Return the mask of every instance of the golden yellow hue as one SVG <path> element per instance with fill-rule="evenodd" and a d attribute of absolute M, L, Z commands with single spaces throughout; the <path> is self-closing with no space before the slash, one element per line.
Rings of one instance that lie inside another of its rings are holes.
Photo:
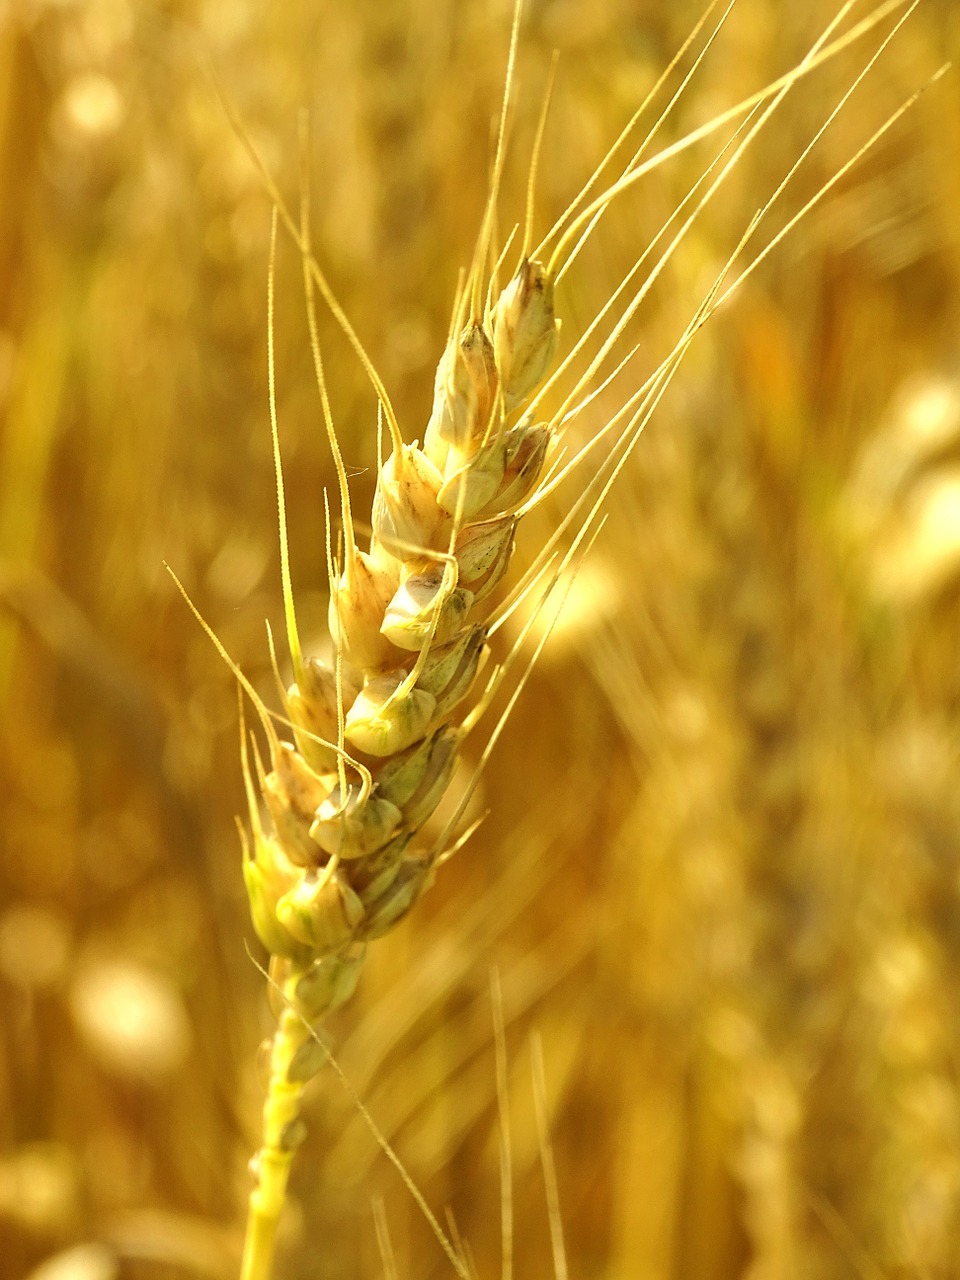
<path fill-rule="evenodd" d="M 577 1280 L 952 1276 L 960 1233 L 960 1098 L 956 993 L 960 988 L 960 382 L 959 93 L 948 72 L 825 197 L 703 328 L 607 500 L 608 520 L 489 762 L 467 819 L 489 815 L 401 927 L 372 945 L 356 992 L 325 1025 L 337 1061 L 447 1231 L 464 1242 L 481 1278 L 501 1274 L 500 1134 L 491 970 L 501 987 L 512 1174 L 513 1274 L 550 1277 L 554 1266 L 536 1106 L 539 1049 L 569 1275 Z M 313 249 L 387 388 L 408 444 L 424 435 L 460 268 L 467 267 L 482 214 L 509 34 L 510 5 L 427 0 L 287 5 L 18 0 L 0 12 L 0 1277 L 17 1277 L 71 1249 L 69 1278 L 236 1276 L 268 1064 L 254 1049 L 277 1019 L 265 1006 L 233 815 L 247 811 L 237 753 L 236 685 L 163 570 L 166 560 L 267 704 L 278 706 L 264 622 L 283 632 L 266 370 L 266 286 L 271 206 L 218 98 L 208 65 L 294 207 L 299 187 L 297 111 L 310 109 Z M 699 18 L 688 5 L 545 2 L 524 16 L 499 234 L 523 218 L 528 164 L 554 47 L 561 55 L 539 171 L 534 241 L 547 233 Z M 427 1222 L 331 1068 L 308 1087 L 277 1279 L 452 1275 Z M 616 349 L 635 360 L 571 425 L 570 447 L 589 441 L 670 351 L 747 227 L 879 43 L 876 33 L 795 86 L 670 258 Z M 299 254 L 280 234 L 276 283 L 277 404 L 294 588 L 305 656 L 320 652 L 328 618 L 322 489 L 337 490 L 313 375 Z M 912 14 L 803 165 L 735 274 L 952 53 L 959 19 L 933 0 Z M 740 122 L 678 155 L 617 199 L 556 289 L 560 362 Z M 836 9 L 741 0 L 652 145 L 657 152 L 796 66 Z M 344 335 L 321 309 L 320 341 L 362 538 L 376 479 L 376 398 Z M 568 511 L 584 478 L 576 473 L 522 524 L 515 575 Z M 522 609 L 496 637 L 502 653 L 529 619 Z M 438 833 L 467 782 L 466 771 L 430 828 Z"/>

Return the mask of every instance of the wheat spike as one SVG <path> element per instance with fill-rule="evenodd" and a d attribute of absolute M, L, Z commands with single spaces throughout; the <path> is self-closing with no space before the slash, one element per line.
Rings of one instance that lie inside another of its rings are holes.
<path fill-rule="evenodd" d="M 283 698 L 293 741 L 282 740 L 266 716 L 270 769 L 242 742 L 251 834 L 245 842 L 244 872 L 255 930 L 273 958 L 272 975 L 286 1002 L 275 1039 L 244 1261 L 245 1280 L 267 1277 L 292 1154 L 303 1135 L 298 1108 L 303 1085 L 324 1064 L 309 1027 L 352 994 L 367 943 L 390 930 L 407 914 L 429 883 L 442 848 L 419 850 L 415 838 L 447 790 L 476 699 L 470 697 L 488 655 L 489 611 L 485 602 L 509 568 L 519 510 L 540 483 L 554 431 L 524 411 L 551 368 L 558 340 L 551 273 L 522 253 L 509 282 L 492 301 L 491 226 L 504 145 L 506 97 L 489 200 L 471 268 L 460 288 L 448 341 L 438 364 L 432 413 L 423 428 L 423 445 L 404 443 L 391 416 L 390 454 L 380 462 L 368 549 L 358 547 L 345 474 L 328 404 L 315 313 L 307 212 L 302 212 L 299 236 L 317 381 L 340 482 L 341 544 L 335 553 L 328 523 L 329 625 L 336 658 L 330 665 L 301 655 L 282 523 L 281 532 L 285 605 L 295 680 Z M 282 484 L 276 417 L 272 415 L 279 495 Z M 265 831 L 256 796 L 258 790 L 271 823 Z"/>
<path fill-rule="evenodd" d="M 438 367 L 434 404 L 423 446 L 400 444 L 381 465 L 372 518 L 373 536 L 369 551 L 358 548 L 346 520 L 344 547 L 331 561 L 330 630 L 337 648 L 334 665 L 308 657 L 284 699 L 294 741 L 271 734 L 269 772 L 258 770 L 259 788 L 273 824 L 270 836 L 253 827 L 252 864 L 273 862 L 270 901 L 258 886 L 251 894 L 255 920 L 271 919 L 260 939 L 300 981 L 318 966 L 352 963 L 362 945 L 392 927 L 408 912 L 430 877 L 437 856 L 411 852 L 412 842 L 447 790 L 464 732 L 462 714 L 488 653 L 486 641 L 491 618 L 484 602 L 509 568 L 519 509 L 541 480 L 553 428 L 524 418 L 524 407 L 545 376 L 556 344 L 557 325 L 549 283 L 540 264 L 524 259 L 487 315 L 469 315 L 448 342 Z M 314 996 L 308 1014 L 313 1019 L 326 1010 Z"/>
<path fill-rule="evenodd" d="M 512 231 L 499 254 L 494 243 L 495 208 L 502 172 L 519 18 L 517 6 L 490 188 L 470 268 L 460 278 L 446 343 L 437 366 L 431 412 L 413 443 L 406 443 L 385 389 L 311 254 L 306 179 L 298 226 L 267 179 L 279 216 L 301 251 L 315 375 L 339 484 L 339 542 L 335 543 L 327 506 L 330 662 L 302 654 L 286 548 L 279 435 L 273 402 L 271 412 L 280 514 L 284 603 L 294 682 L 283 694 L 286 740 L 258 702 L 269 754 L 266 764 L 242 731 L 241 751 L 251 834 L 244 838 L 244 874 L 255 930 L 272 957 L 271 977 L 282 998 L 244 1256 L 243 1280 L 267 1280 L 290 1163 L 304 1132 L 298 1109 L 303 1086 L 327 1059 L 312 1026 L 351 996 L 368 944 L 397 926 L 428 887 L 466 805 L 466 798 L 438 842 L 423 848 L 417 838 L 449 788 L 463 745 L 517 653 L 481 683 L 490 635 L 524 596 L 540 588 L 538 613 L 597 528 L 605 497 L 698 330 L 773 246 L 760 250 L 732 285 L 725 280 L 807 151 L 753 220 L 670 354 L 577 455 L 565 461 L 558 446 L 566 425 L 624 370 L 636 347 L 611 368 L 616 345 L 675 249 L 795 83 L 901 6 L 891 2 L 843 35 L 836 35 L 851 6 L 846 4 L 796 69 L 718 119 L 743 121 L 672 215 L 680 224 L 645 280 L 635 284 L 652 244 L 560 363 L 554 289 L 613 199 L 690 140 L 646 157 L 666 111 L 620 171 L 603 186 L 602 175 L 637 123 L 636 116 L 537 250 L 530 250 L 535 159 L 531 169 L 525 226 Z M 368 545 L 361 547 L 326 386 L 314 307 L 318 288 L 370 375 L 390 451 L 380 457 Z M 613 444 L 524 582 L 494 609 L 490 604 L 510 565 L 518 522 L 605 438 Z M 539 408 L 563 376 L 562 404 L 549 418 Z M 466 1276 L 466 1263 L 436 1228 L 453 1266 Z M 824 125 L 824 130 L 873 64 L 871 59 Z M 728 5 L 698 56 L 695 68 L 726 20 Z M 878 57 L 911 11 L 909 7 L 873 56 Z M 557 542 L 569 527 L 573 545 L 561 556 Z M 512 251 L 512 272 L 504 288 L 497 283 Z M 526 667 L 508 705 L 508 715 L 530 668 Z M 481 766 L 503 726 L 492 732 Z"/>

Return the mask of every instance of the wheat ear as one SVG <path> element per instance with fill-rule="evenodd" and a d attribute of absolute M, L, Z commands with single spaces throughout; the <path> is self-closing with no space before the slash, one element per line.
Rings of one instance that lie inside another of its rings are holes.
<path fill-rule="evenodd" d="M 323 1063 L 308 1027 L 347 998 L 354 988 L 366 943 L 388 932 L 407 914 L 430 880 L 438 853 L 414 851 L 414 839 L 448 788 L 465 731 L 464 712 L 487 653 L 485 602 L 509 568 L 519 508 L 539 482 L 551 436 L 549 427 L 523 417 L 523 406 L 540 384 L 555 349 L 557 329 L 549 280 L 540 265 L 525 259 L 491 309 L 476 313 L 465 288 L 455 329 L 438 368 L 434 404 L 422 447 L 398 442 L 379 470 L 369 552 L 353 542 L 348 495 L 343 490 L 344 544 L 339 556 L 330 555 L 330 631 L 337 649 L 333 665 L 308 657 L 285 697 L 286 715 L 294 730 L 292 743 L 270 734 L 271 771 L 255 770 L 273 830 L 264 831 L 246 745 L 244 749 L 252 834 L 244 871 L 256 931 L 274 958 L 273 971 L 287 1001 L 274 1042 L 244 1272 L 245 1280 L 264 1278 L 293 1152 L 302 1135 L 298 1105 L 303 1085 Z"/>
<path fill-rule="evenodd" d="M 266 1280 L 293 1153 L 304 1134 L 299 1112 L 303 1086 L 326 1060 L 309 1027 L 351 996 L 367 943 L 398 925 L 427 886 L 441 850 L 417 851 L 414 840 L 448 788 L 477 699 L 470 696 L 488 654 L 486 602 L 509 568 L 520 507 L 538 486 L 551 440 L 551 428 L 523 412 L 547 375 L 559 339 L 551 276 L 523 253 L 509 282 L 493 301 L 488 296 L 493 202 L 491 195 L 472 266 L 458 294 L 448 340 L 437 370 L 433 407 L 421 445 L 405 443 L 386 404 L 391 450 L 379 466 L 369 550 L 358 547 L 346 478 L 331 420 L 317 338 L 306 217 L 300 226 L 315 369 L 340 481 L 341 546 L 335 555 L 328 527 L 329 625 L 336 658 L 328 664 L 301 655 L 284 552 L 284 590 L 295 681 L 283 698 L 293 741 L 282 741 L 265 716 L 270 754 L 269 771 L 242 745 L 251 834 L 243 870 L 256 932 L 273 957 L 271 971 L 285 999 L 275 1034 L 242 1270 L 243 1280 Z M 261 796 L 272 821 L 268 831 L 260 819 Z M 506 113 L 491 190 L 496 191 Z"/>
<path fill-rule="evenodd" d="M 611 430 L 618 444 L 587 483 L 568 520 L 579 522 L 573 548 L 555 565 L 552 545 L 544 549 L 526 586 L 547 580 L 547 595 L 590 530 L 608 490 L 698 329 L 736 286 L 723 280 L 796 167 L 752 223 L 671 355 L 572 462 L 545 467 L 550 450 L 566 423 L 621 371 L 633 351 L 598 385 L 602 365 L 675 246 L 794 83 L 901 6 L 894 0 L 830 44 L 850 5 L 844 7 L 798 68 L 717 120 L 745 116 L 745 123 L 690 193 L 694 208 L 650 275 L 625 303 L 619 300 L 630 274 L 597 318 L 610 332 L 550 422 L 537 418 L 559 343 L 553 289 L 610 201 L 688 140 L 644 160 L 650 137 L 609 183 L 587 203 L 588 194 L 634 125 L 636 116 L 563 217 L 532 253 L 529 212 L 511 278 L 501 291 L 495 282 L 506 255 L 494 253 L 493 230 L 519 18 L 517 9 L 490 193 L 472 262 L 458 289 L 422 445 L 405 443 L 389 398 L 310 251 L 306 195 L 297 226 L 258 161 L 281 217 L 302 253 L 312 351 L 324 418 L 338 475 L 341 537 L 335 552 L 328 509 L 329 628 L 334 652 L 330 663 L 303 656 L 297 629 L 285 539 L 282 477 L 275 412 L 272 418 L 280 509 L 283 591 L 294 682 L 283 694 L 286 741 L 245 679 L 267 736 L 269 770 L 241 732 L 241 755 L 249 812 L 243 871 L 255 929 L 271 956 L 270 977 L 281 998 L 243 1257 L 242 1280 L 268 1280 L 292 1156 L 305 1133 L 299 1109 L 304 1086 L 328 1058 L 313 1026 L 352 995 L 368 943 L 397 926 L 427 887 L 463 804 L 438 844 L 421 850 L 416 839 L 447 790 L 465 739 L 504 673 L 499 668 L 478 696 L 478 676 L 488 656 L 487 637 L 513 603 L 491 612 L 488 601 L 510 564 L 518 521 Z M 389 437 L 390 453 L 380 460 L 368 549 L 358 546 L 347 481 L 326 389 L 314 308 L 314 288 L 324 296 L 370 374 Z M 740 275 L 742 281 L 782 236 L 781 231 Z M 592 324 L 559 368 L 581 355 Z M 468 1273 L 451 1246 L 447 1254 L 460 1275 Z"/>

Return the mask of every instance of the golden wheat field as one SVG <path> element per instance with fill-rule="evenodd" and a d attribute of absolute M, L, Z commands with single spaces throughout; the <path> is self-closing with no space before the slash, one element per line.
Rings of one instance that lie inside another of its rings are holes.
<path fill-rule="evenodd" d="M 717 278 L 738 286 L 701 325 L 603 503 L 606 523 L 566 575 L 556 625 L 524 600 L 493 639 L 494 655 L 546 641 L 477 783 L 468 818 L 486 817 L 399 927 L 371 944 L 356 994 L 324 1022 L 323 1036 L 351 1088 L 327 1065 L 308 1086 L 274 1280 L 432 1280 L 457 1274 L 410 1186 L 419 1190 L 465 1274 L 484 1280 L 815 1280 L 960 1277 L 960 84 L 945 64 L 960 44 L 957 0 L 884 5 L 748 0 L 717 7 L 670 71 L 701 15 L 699 0 L 527 0 L 520 22 L 496 235 L 522 221 L 539 117 L 558 52 L 537 177 L 533 240 L 546 236 L 665 71 L 669 72 L 626 146 L 674 153 L 618 194 L 555 289 L 562 361 L 640 259 L 655 276 L 623 332 L 564 441 L 571 456 L 600 433 L 674 349 Z M 242 132 L 295 210 L 308 172 L 313 252 L 388 390 L 406 441 L 423 437 L 460 271 L 469 266 L 484 210 L 511 37 L 513 0 L 6 0 L 0 3 L 0 1280 L 225 1280 L 237 1276 L 267 1071 L 263 1043 L 276 1025 L 244 891 L 236 815 L 245 815 L 236 679 L 186 605 L 166 565 L 266 703 L 278 705 L 266 628 L 284 633 L 267 358 L 271 204 Z M 304 649 L 323 647 L 328 611 L 324 500 L 337 486 L 314 376 L 300 252 L 281 224 L 275 254 L 275 388 L 292 576 Z M 378 462 L 377 397 L 351 345 L 321 300 L 318 335 L 360 532 L 367 532 Z M 605 440 L 522 521 L 512 577 L 528 567 L 610 453 Z M 696 204 L 745 135 L 743 113 L 712 122 L 796 68 L 827 31 L 837 50 L 795 79 L 700 209 Z M 476 764 L 483 736 L 469 740 L 455 792 Z"/>

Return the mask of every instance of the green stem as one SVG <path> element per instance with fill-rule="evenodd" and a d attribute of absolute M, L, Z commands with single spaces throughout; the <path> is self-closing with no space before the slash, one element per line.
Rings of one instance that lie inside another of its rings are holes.
<path fill-rule="evenodd" d="M 257 1183 L 250 1195 L 246 1234 L 241 1270 L 241 1280 L 270 1280 L 278 1224 L 285 1201 L 289 1171 L 301 1131 L 300 1112 L 303 1084 L 288 1079 L 290 1062 L 308 1034 L 302 1019 L 289 1007 L 283 1011 L 272 1045 L 270 1079 L 263 1111 L 263 1144 L 257 1156 Z"/>

